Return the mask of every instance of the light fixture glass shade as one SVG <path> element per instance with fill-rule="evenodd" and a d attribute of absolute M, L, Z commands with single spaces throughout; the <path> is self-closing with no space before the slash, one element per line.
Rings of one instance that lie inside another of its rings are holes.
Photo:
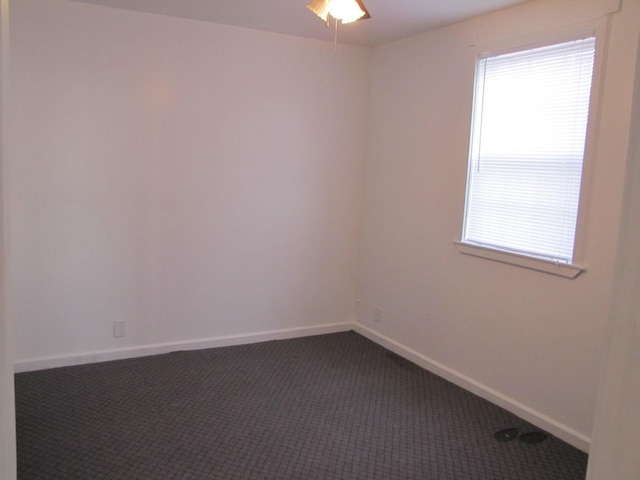
<path fill-rule="evenodd" d="M 313 0 L 307 7 L 324 21 L 326 22 L 328 18 L 329 10 L 329 6 L 330 0 Z"/>
<path fill-rule="evenodd" d="M 341 20 L 343 24 L 352 22 L 364 16 L 365 12 L 363 11 L 355 0 L 332 0 L 329 4 L 329 13 L 335 18 Z"/>
<path fill-rule="evenodd" d="M 356 0 L 313 0 L 307 7 L 326 22 L 329 14 L 336 19 L 341 21 L 343 24 L 350 23 L 359 19 L 366 15 L 366 13 L 360 6 Z"/>

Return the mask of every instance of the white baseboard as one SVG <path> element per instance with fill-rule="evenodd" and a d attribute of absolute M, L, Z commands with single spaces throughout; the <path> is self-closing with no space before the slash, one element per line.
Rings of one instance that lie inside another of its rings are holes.
<path fill-rule="evenodd" d="M 427 370 L 497 405 L 585 452 L 589 451 L 591 441 L 589 437 L 525 405 L 491 388 L 401 344 L 359 323 L 353 323 L 353 330 L 380 345 Z"/>
<path fill-rule="evenodd" d="M 353 330 L 353 324 L 347 322 L 316 326 L 266 331 L 248 334 L 234 335 L 192 340 L 153 344 L 123 348 L 34 358 L 30 358 L 14 361 L 14 371 L 18 373 L 46 369 L 138 357 L 168 353 L 180 350 L 195 350 L 247 344 L 325 334 L 343 332 Z"/>

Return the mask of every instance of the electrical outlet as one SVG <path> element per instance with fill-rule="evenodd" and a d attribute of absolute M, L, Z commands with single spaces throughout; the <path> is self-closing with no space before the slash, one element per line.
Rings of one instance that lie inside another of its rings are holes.
<path fill-rule="evenodd" d="M 123 320 L 113 321 L 113 337 L 117 338 L 121 337 L 125 337 L 125 328 L 126 322 Z"/>
<path fill-rule="evenodd" d="M 377 323 L 381 323 L 382 317 L 382 312 L 380 307 L 375 307 L 374 310 L 374 321 Z"/>

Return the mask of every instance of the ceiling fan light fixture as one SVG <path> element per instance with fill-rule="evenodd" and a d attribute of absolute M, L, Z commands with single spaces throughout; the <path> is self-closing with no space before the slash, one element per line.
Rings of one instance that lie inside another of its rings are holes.
<path fill-rule="evenodd" d="M 332 0 L 329 5 L 329 13 L 335 18 L 341 20 L 343 24 L 354 22 L 365 15 L 365 13 L 360 7 L 358 3 L 354 0 Z"/>
<path fill-rule="evenodd" d="M 308 8 L 325 22 L 328 20 L 329 6 L 330 0 L 314 0 L 306 7 Z"/>
<path fill-rule="evenodd" d="M 329 14 L 334 18 L 341 21 L 344 24 L 353 22 L 361 18 L 369 18 L 369 14 L 361 1 L 355 0 L 313 0 L 307 7 L 313 12 L 326 22 Z"/>

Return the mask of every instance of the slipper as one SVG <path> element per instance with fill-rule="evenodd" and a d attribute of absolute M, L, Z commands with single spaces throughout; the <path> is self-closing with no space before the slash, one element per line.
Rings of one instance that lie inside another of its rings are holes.
<path fill-rule="evenodd" d="M 499 442 L 507 442 L 515 440 L 518 437 L 519 431 L 517 428 L 507 428 L 494 433 L 493 437 Z"/>

